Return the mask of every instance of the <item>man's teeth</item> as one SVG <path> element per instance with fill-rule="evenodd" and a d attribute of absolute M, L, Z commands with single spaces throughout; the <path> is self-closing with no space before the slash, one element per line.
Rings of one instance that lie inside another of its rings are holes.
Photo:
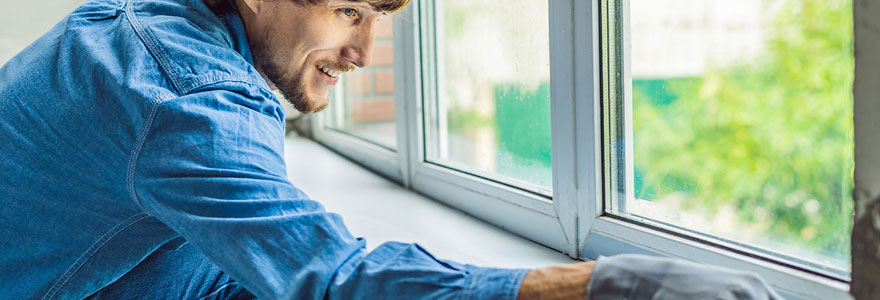
<path fill-rule="evenodd" d="M 318 68 L 328 75 L 334 78 L 337 78 L 342 72 L 343 71 L 334 70 L 322 65 L 318 65 Z"/>

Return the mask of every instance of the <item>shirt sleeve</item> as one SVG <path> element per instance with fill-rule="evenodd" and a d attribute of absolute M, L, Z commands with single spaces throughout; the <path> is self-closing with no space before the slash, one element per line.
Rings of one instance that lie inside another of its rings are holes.
<path fill-rule="evenodd" d="M 273 99 L 256 97 L 245 91 L 209 90 L 158 103 L 134 165 L 132 187 L 136 201 L 148 212 L 176 231 L 233 278 L 261 299 L 353 299 L 378 297 L 400 299 L 514 299 L 526 270 L 511 270 L 483 268 L 438 260 L 416 244 L 386 243 L 367 253 L 364 240 L 352 236 L 346 229 L 339 215 L 327 212 L 288 181 L 283 156 L 283 115 L 281 106 Z"/>

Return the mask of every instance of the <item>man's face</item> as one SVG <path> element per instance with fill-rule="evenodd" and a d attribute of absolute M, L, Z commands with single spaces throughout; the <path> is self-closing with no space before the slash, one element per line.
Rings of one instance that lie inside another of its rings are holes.
<path fill-rule="evenodd" d="M 302 113 L 319 112 L 327 106 L 329 89 L 337 83 L 341 74 L 357 67 L 366 67 L 370 62 L 376 21 L 385 14 L 375 11 L 369 4 L 352 2 L 345 0 L 328 0 L 325 4 L 314 5 L 308 4 L 298 5 L 288 0 L 237 0 L 238 8 L 246 27 L 256 69 L 272 84 Z"/>

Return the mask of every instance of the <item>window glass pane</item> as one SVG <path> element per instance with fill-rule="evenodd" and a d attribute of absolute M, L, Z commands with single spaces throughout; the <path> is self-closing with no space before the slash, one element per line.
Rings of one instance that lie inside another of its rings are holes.
<path fill-rule="evenodd" d="M 547 1 L 521 0 L 501 1 L 437 0 L 435 10 L 436 37 L 433 44 L 436 54 L 436 101 L 427 105 L 427 157 L 429 161 L 548 194 L 552 186 L 550 117 L 548 12 Z"/>
<path fill-rule="evenodd" d="M 4 64 L 15 55 L 57 23 L 83 1 L 79 0 L 31 0 L 29 1 L 8 1 L 3 3 L 3 9 L 0 9 L 0 65 Z"/>
<path fill-rule="evenodd" d="M 853 155 L 852 90 L 853 70 L 851 0 L 744 0 L 740 1 L 702 0 L 629 0 L 627 32 L 631 46 L 619 61 L 623 65 L 621 109 L 616 115 L 617 144 L 626 143 L 614 173 L 622 194 L 608 206 L 614 213 L 649 220 L 716 237 L 816 269 L 847 276 L 849 268 L 849 239 L 852 222 Z"/>
<path fill-rule="evenodd" d="M 326 117 L 330 121 L 325 123 L 327 127 L 337 129 L 394 150 L 397 144 L 397 138 L 395 120 L 393 54 L 392 40 L 393 34 L 392 17 L 385 17 L 376 24 L 374 45 L 371 66 L 341 75 L 339 84 L 332 92 L 331 99 Z"/>

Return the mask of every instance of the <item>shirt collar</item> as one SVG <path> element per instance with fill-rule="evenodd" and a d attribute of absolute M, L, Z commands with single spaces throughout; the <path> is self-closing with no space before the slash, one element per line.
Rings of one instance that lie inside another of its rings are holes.
<path fill-rule="evenodd" d="M 220 17 L 226 26 L 232 40 L 233 49 L 242 55 L 249 64 L 254 65 L 252 54 L 248 41 L 247 33 L 241 17 L 239 15 L 237 7 L 233 0 L 228 0 L 228 2 L 230 9 Z"/>

